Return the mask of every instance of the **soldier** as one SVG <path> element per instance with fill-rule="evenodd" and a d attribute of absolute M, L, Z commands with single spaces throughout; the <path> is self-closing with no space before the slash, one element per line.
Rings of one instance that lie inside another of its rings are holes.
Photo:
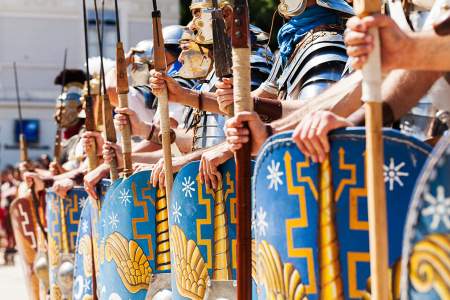
<path fill-rule="evenodd" d="M 346 111 L 347 114 L 318 111 L 304 118 L 287 117 L 291 121 L 288 127 L 285 122 L 275 122 L 264 129 L 263 124 L 255 114 L 244 114 L 231 121 L 228 125 L 230 147 L 235 150 L 241 147 L 241 143 L 247 141 L 247 131 L 240 129 L 242 122 L 246 120 L 250 120 L 250 128 L 254 137 L 253 142 L 254 150 L 258 151 L 265 139 L 273 133 L 296 128 L 293 134 L 294 140 L 302 151 L 316 161 L 322 161 L 329 148 L 327 135 L 332 130 L 343 127 L 364 125 L 364 108 L 353 100 L 345 101 L 354 103 L 350 112 Z M 383 115 L 385 126 L 391 126 L 396 121 L 402 119 L 422 98 L 433 86 L 433 88 L 428 96 L 427 102 L 436 106 L 442 119 L 436 118 L 436 110 L 426 114 L 426 125 L 413 132 L 420 138 L 438 137 L 448 127 L 444 125 L 448 122 L 447 112 L 450 108 L 446 91 L 448 84 L 442 77 L 442 72 L 437 71 L 409 71 L 401 70 L 391 72 L 387 77 L 383 86 Z M 391 59 L 386 57 L 390 55 L 397 57 L 403 56 L 403 49 L 415 39 L 420 39 L 433 33 L 404 33 L 389 17 L 375 16 L 361 20 L 355 17 L 349 21 L 349 26 L 346 36 L 346 42 L 349 46 L 348 53 L 356 59 L 355 67 L 360 67 L 360 60 L 364 60 L 371 47 L 372 39 L 367 33 L 368 25 L 373 26 L 377 24 L 382 27 L 382 34 L 384 65 L 389 69 L 393 67 L 392 62 L 401 63 L 402 59 Z M 361 94 L 358 86 L 353 93 L 349 94 L 349 98 L 359 101 Z M 413 117 L 416 122 L 425 115 L 420 114 Z M 436 36 L 430 40 L 446 39 Z M 441 128 L 433 132 L 428 129 Z M 432 24 L 432 18 L 427 23 Z M 330 92 L 337 89 L 333 87 Z M 411 116 L 406 121 L 411 121 Z M 436 70 L 436 66 L 430 69 Z M 435 7 L 440 7 L 437 3 Z M 444 124 L 439 125 L 439 121 Z"/>
<path fill-rule="evenodd" d="M 82 104 L 81 100 L 86 76 L 82 70 L 64 70 L 55 79 L 55 84 L 60 85 L 64 85 L 64 92 L 60 97 L 61 102 L 57 104 L 57 109 L 55 115 L 55 119 L 63 129 L 62 135 L 63 135 L 62 143 L 63 149 L 60 164 L 62 168 L 54 164 L 51 165 L 51 169 L 56 168 L 60 171 L 55 174 L 58 174 L 78 168 L 83 158 L 83 154 L 79 144 L 83 130 L 84 124 L 84 118 L 80 114 L 82 110 Z"/>
<path fill-rule="evenodd" d="M 201 181 L 207 185 L 216 188 L 220 179 L 217 167 L 232 157 L 232 153 L 228 151 L 223 143 L 225 139 L 223 128 L 225 121 L 226 107 L 217 102 L 215 93 L 216 89 L 215 85 L 219 81 L 213 69 L 207 76 L 204 83 L 191 90 L 181 88 L 168 78 L 154 72 L 150 81 L 152 89 L 157 90 L 167 85 L 170 101 L 184 104 L 191 107 L 186 116 L 185 127 L 191 130 L 193 136 L 192 143 L 193 153 L 173 160 L 174 173 L 179 170 L 188 163 L 196 160 L 201 159 L 200 172 Z M 200 48 L 207 49 L 212 59 L 213 51 L 213 42 L 211 17 L 212 1 L 193 1 L 190 7 L 193 17 L 192 21 L 188 26 L 193 32 L 192 41 L 196 43 Z M 268 38 L 259 28 L 251 27 L 252 54 L 251 58 L 252 84 L 253 89 L 259 87 L 269 74 L 272 63 L 271 59 L 272 55 L 266 46 Z M 232 3 L 228 1 L 218 1 L 219 6 L 223 13 L 227 34 L 230 34 L 232 18 Z M 153 169 L 152 179 L 154 187 L 158 182 L 164 184 L 163 160 L 160 160 Z"/>
<path fill-rule="evenodd" d="M 115 124 L 118 131 L 126 121 L 127 116 L 129 117 L 132 125 L 132 135 L 136 138 L 140 138 L 141 142 L 133 147 L 134 163 L 152 162 L 152 158 L 149 160 L 145 153 L 157 151 L 153 156 L 153 162 L 158 161 L 162 155 L 160 151 L 161 147 L 159 139 L 159 116 L 157 112 L 157 102 L 148 85 L 149 72 L 153 65 L 153 43 L 150 41 L 142 41 L 134 48 L 130 50 L 127 61 L 131 66 L 130 76 L 133 85 L 130 89 L 129 100 L 129 108 L 116 108 Z M 177 60 L 181 53 L 180 42 L 184 32 L 184 27 L 175 25 L 173 26 L 168 26 L 163 29 L 166 51 L 166 60 L 168 63 L 169 73 L 182 87 L 191 88 L 195 85 L 195 80 L 182 77 L 179 72 L 183 65 Z M 100 166 L 95 171 L 88 173 L 84 179 L 85 188 L 91 196 L 96 197 L 95 190 L 95 185 L 103 178 L 107 176 L 109 171 L 108 166 L 105 164 Z M 101 146 L 96 149 L 103 150 L 105 161 L 108 164 L 114 155 L 119 158 L 119 165 L 121 162 L 121 149 L 119 145 L 115 145 L 98 139 L 99 135 L 97 134 L 97 143 Z M 184 105 L 173 103 L 169 105 L 171 123 L 171 127 L 175 130 L 182 121 Z M 108 90 L 114 106 L 117 96 L 112 84 Z M 176 142 L 181 149 L 189 149 L 189 146 L 183 146 L 183 143 Z M 183 136 L 183 131 L 177 131 L 177 136 Z M 86 139 L 91 135 L 87 132 Z"/>

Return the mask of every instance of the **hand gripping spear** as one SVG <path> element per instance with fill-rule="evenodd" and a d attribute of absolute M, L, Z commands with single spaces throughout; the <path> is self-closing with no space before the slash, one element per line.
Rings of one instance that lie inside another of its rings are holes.
<path fill-rule="evenodd" d="M 162 142 L 164 157 L 165 178 L 166 194 L 166 198 L 169 204 L 173 183 L 172 158 L 170 132 L 169 118 L 168 95 L 167 89 L 165 89 L 156 95 L 158 98 L 158 109 L 160 113 L 161 121 L 161 126 Z M 152 14 L 153 26 L 154 54 L 154 62 L 155 70 L 162 73 L 166 73 L 167 65 L 165 51 L 164 40 L 162 32 L 161 13 L 157 6 L 157 1 L 153 0 L 153 10 Z"/>
<path fill-rule="evenodd" d="M 57 163 L 59 163 L 61 159 L 62 146 L 61 143 L 62 137 L 62 133 L 61 122 L 63 109 L 62 108 L 64 100 L 62 97 L 63 94 L 66 81 L 66 73 L 67 59 L 68 51 L 66 47 L 64 54 L 63 70 L 62 81 L 61 94 L 60 92 L 59 102 L 61 107 L 60 108 L 57 120 L 57 129 L 55 138 L 54 153 L 54 157 L 53 161 Z"/>
<path fill-rule="evenodd" d="M 91 92 L 90 78 L 89 65 L 89 50 L 88 37 L 87 18 L 86 5 L 85 0 L 83 0 L 83 10 L 84 32 L 85 45 L 86 67 L 86 71 L 87 93 L 85 96 L 85 110 L 86 118 L 85 122 L 86 130 L 92 132 L 96 130 L 94 114 L 93 100 Z M 98 162 L 97 158 L 97 154 L 96 143 L 93 143 L 93 146 L 87 150 L 88 166 L 88 170 L 90 171 L 94 170 L 97 166 Z"/>
<path fill-rule="evenodd" d="M 100 68 L 101 77 L 103 78 L 102 82 L 103 86 L 103 95 L 100 95 L 100 98 L 103 99 L 103 120 L 106 140 L 112 143 L 116 143 L 117 141 L 115 129 L 112 117 L 113 117 L 113 113 L 107 92 L 105 81 L 105 76 L 103 60 L 103 45 L 101 33 L 100 28 L 100 23 L 98 13 L 97 1 L 94 0 L 94 6 L 96 18 L 96 24 L 98 41 L 99 47 L 100 58 L 100 62 L 101 70 Z M 119 179 L 118 170 L 117 158 L 113 157 L 112 161 L 110 163 L 110 176 L 112 181 Z M 102 91 L 99 92 L 102 94 Z"/>
<path fill-rule="evenodd" d="M 244 300 L 251 299 L 252 290 L 251 275 L 251 264 L 252 260 L 251 245 L 251 140 L 236 153 L 237 203 L 237 288 L 237 295 L 239 300 Z M 247 0 L 235 0 L 234 17 L 232 29 L 232 50 L 235 100 L 234 107 L 235 114 L 246 111 L 253 111 L 253 102 L 251 96 L 251 74 L 250 63 L 251 49 L 249 45 L 249 17 L 248 4 Z"/>
<path fill-rule="evenodd" d="M 118 4 L 117 0 L 115 0 L 116 26 L 117 34 L 116 57 L 116 64 L 117 86 L 117 92 L 119 99 L 119 108 L 128 108 L 128 95 L 129 89 L 127 73 L 127 64 L 125 58 L 125 54 L 123 44 L 121 41 L 119 15 Z M 129 120 L 126 125 L 122 127 L 121 133 L 122 137 L 122 149 L 124 165 L 124 169 L 123 173 L 125 177 L 131 176 L 132 172 L 132 164 L 131 155 L 132 151 L 131 140 L 131 129 Z"/>
<path fill-rule="evenodd" d="M 374 38 L 374 49 L 362 71 L 363 73 L 363 101 L 365 101 L 366 113 L 366 154 L 367 164 L 366 164 L 368 196 L 369 229 L 372 287 L 372 299 L 379 300 L 383 300 L 388 299 L 389 286 L 388 275 L 388 243 L 387 230 L 386 197 L 383 170 L 384 162 L 384 151 L 382 135 L 382 117 L 381 86 L 382 82 L 381 67 L 380 40 L 378 28 L 373 28 L 370 32 Z M 359 0 L 354 3 L 355 11 L 359 17 L 363 17 L 375 13 L 380 12 L 381 5 L 380 1 L 372 0 Z"/>

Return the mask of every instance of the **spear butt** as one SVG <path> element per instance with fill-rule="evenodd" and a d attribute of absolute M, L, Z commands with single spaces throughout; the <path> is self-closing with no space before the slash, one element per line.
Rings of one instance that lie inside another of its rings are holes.
<path fill-rule="evenodd" d="M 366 140 L 367 162 L 366 166 L 367 178 L 368 202 L 369 235 L 370 245 L 370 257 L 372 285 L 372 299 L 377 300 L 384 300 L 389 298 L 388 257 L 387 214 L 386 195 L 383 170 L 384 162 L 384 152 L 382 128 L 382 102 L 381 87 L 382 83 L 381 62 L 381 49 L 379 32 L 377 28 L 371 28 L 370 33 L 374 38 L 374 49 L 362 71 L 363 75 L 362 93 L 365 104 L 366 118 Z M 362 17 L 379 12 L 381 7 L 380 1 L 366 0 L 355 1 L 355 10 L 358 15 Z"/>
<path fill-rule="evenodd" d="M 237 261 L 238 268 L 237 273 L 237 299 L 242 300 L 247 299 L 251 299 L 252 281 L 252 265 L 251 220 L 251 140 L 240 149 L 235 154 L 236 164 L 236 175 L 237 181 L 236 185 L 237 195 Z M 233 30 L 233 48 L 232 52 L 233 66 L 234 106 L 234 110 L 235 114 L 247 111 L 253 111 L 253 102 L 251 98 L 251 72 L 250 63 L 251 49 L 248 44 L 248 9 L 245 2 L 235 9 L 235 25 L 239 24 L 243 27 L 236 26 Z M 248 128 L 248 124 L 244 124 L 244 128 Z"/>

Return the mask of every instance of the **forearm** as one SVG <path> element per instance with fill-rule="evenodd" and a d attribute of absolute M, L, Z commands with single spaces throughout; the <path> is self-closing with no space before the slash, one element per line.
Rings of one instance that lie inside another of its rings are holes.
<path fill-rule="evenodd" d="M 158 162 L 163 156 L 163 154 L 162 150 L 156 150 L 158 151 L 148 152 L 132 153 L 132 159 L 133 163 L 137 163 L 154 164 Z"/>
<path fill-rule="evenodd" d="M 441 71 L 450 71 L 450 36 L 439 36 L 433 31 L 425 31 L 427 32 L 412 33 L 411 36 L 410 50 L 403 52 L 405 53 L 402 64 L 404 69 L 418 70 Z"/>
<path fill-rule="evenodd" d="M 383 124 L 386 126 L 390 126 L 393 122 L 397 121 L 411 110 L 430 89 L 433 85 L 442 75 L 442 73 L 433 71 L 416 71 L 398 70 L 390 73 L 383 82 L 382 88 L 383 110 Z M 365 123 L 365 108 L 363 106 L 349 117 L 349 121 L 358 126 L 363 126 Z"/>
<path fill-rule="evenodd" d="M 199 109 L 203 111 L 206 111 L 214 113 L 223 114 L 220 109 L 215 95 L 214 93 L 206 92 L 202 92 L 185 88 L 182 88 L 171 101 L 191 107 Z"/>

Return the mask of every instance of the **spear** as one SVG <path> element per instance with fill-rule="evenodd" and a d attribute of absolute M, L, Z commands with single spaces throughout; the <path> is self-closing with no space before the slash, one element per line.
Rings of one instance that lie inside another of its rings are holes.
<path fill-rule="evenodd" d="M 125 58 L 124 46 L 121 40 L 120 31 L 119 13 L 118 4 L 117 0 L 115 0 L 116 26 L 117 35 L 116 54 L 116 64 L 117 86 L 117 93 L 119 98 L 119 102 L 118 106 L 121 108 L 128 108 L 128 95 L 129 89 L 127 71 L 127 64 Z M 122 149 L 124 165 L 124 169 L 123 173 L 125 177 L 131 176 L 132 172 L 132 163 L 131 154 L 132 150 L 131 141 L 131 129 L 129 119 L 127 124 L 123 126 L 121 130 L 122 140 Z"/>
<path fill-rule="evenodd" d="M 91 92 L 90 78 L 89 65 L 89 47 L 88 38 L 87 15 L 86 2 L 87 1 L 83 0 L 83 11 L 84 33 L 85 45 L 86 67 L 87 96 L 85 94 L 85 110 L 86 118 L 85 122 L 86 130 L 92 132 L 96 130 L 95 120 L 94 115 L 93 98 Z M 90 171 L 94 170 L 97 166 L 98 162 L 97 158 L 97 154 L 96 143 L 93 143 L 93 148 L 88 149 L 87 153 L 88 163 L 88 170 Z"/>
<path fill-rule="evenodd" d="M 63 70 L 62 79 L 62 84 L 61 91 L 59 99 L 60 109 L 58 114 L 57 123 L 57 129 L 55 138 L 54 153 L 54 157 L 53 161 L 57 163 L 59 163 L 61 159 L 62 145 L 61 147 L 62 133 L 61 122 L 63 109 L 62 108 L 64 99 L 63 98 L 64 88 L 66 81 L 66 73 L 67 59 L 68 51 L 66 47 L 64 54 Z"/>
<path fill-rule="evenodd" d="M 23 126 L 23 121 L 20 96 L 18 78 L 17 70 L 17 66 L 15 62 L 13 64 L 15 84 L 17 104 L 18 105 L 19 127 L 19 136 L 20 158 L 21 162 L 25 163 L 28 162 L 28 152 L 26 140 L 24 133 Z M 36 213 L 36 218 L 38 225 L 44 236 L 47 240 L 47 235 L 45 229 L 44 223 L 42 220 L 41 215 L 39 211 L 40 202 L 35 192 L 34 181 L 30 188 L 33 202 L 33 207 L 35 215 Z"/>
<path fill-rule="evenodd" d="M 104 128 L 106 140 L 112 143 L 117 143 L 117 139 L 114 125 L 113 120 L 113 114 L 112 109 L 107 92 L 105 81 L 105 76 L 103 58 L 103 46 L 102 37 L 100 31 L 100 24 L 97 5 L 97 0 L 94 0 L 94 4 L 96 19 L 97 34 L 99 47 L 100 59 L 100 71 L 102 80 L 103 88 L 103 95 L 100 95 L 103 100 L 103 118 Z M 115 181 L 119 178 L 118 171 L 117 163 L 117 159 L 115 156 L 110 163 L 110 174 L 111 180 Z M 102 94 L 102 91 L 99 92 Z"/>
<path fill-rule="evenodd" d="M 251 299 L 252 290 L 251 273 L 252 252 L 251 251 L 251 140 L 236 152 L 237 203 L 237 296 L 239 300 L 244 300 Z M 249 13 L 247 0 L 235 0 L 234 17 L 232 29 L 232 49 L 234 84 L 234 110 L 235 114 L 246 111 L 253 111 L 253 102 L 251 96 L 251 76 L 250 61 L 251 51 L 249 39 Z M 243 126 L 248 128 L 248 123 Z"/>
<path fill-rule="evenodd" d="M 384 161 L 384 152 L 382 132 L 382 107 L 381 86 L 382 82 L 381 63 L 380 40 L 378 28 L 374 28 L 369 31 L 374 38 L 374 49 L 363 69 L 362 99 L 365 103 L 366 119 L 366 125 L 367 177 L 369 228 L 372 288 L 372 299 L 379 300 L 383 300 L 388 299 L 389 286 L 388 273 L 388 248 L 386 202 L 386 195 L 383 171 Z M 370 0 L 359 0 L 354 3 L 355 11 L 359 17 L 363 17 L 372 14 L 380 12 L 381 6 L 380 1 Z"/>
<path fill-rule="evenodd" d="M 169 203 L 170 201 L 170 195 L 172 190 L 173 182 L 172 159 L 171 146 L 170 131 L 169 118 L 168 95 L 167 89 L 165 89 L 157 95 L 158 99 L 158 109 L 160 113 L 161 121 L 160 119 L 161 126 L 162 142 L 164 158 L 165 178 L 166 198 Z M 166 73 L 167 65 L 165 51 L 164 40 L 162 32 L 161 13 L 157 6 L 157 1 L 153 0 L 153 10 L 152 14 L 153 26 L 154 56 L 154 64 L 155 70 L 162 73 Z"/>
<path fill-rule="evenodd" d="M 231 47 L 231 43 L 227 35 L 225 22 L 223 12 L 219 7 L 218 0 L 212 0 L 213 7 L 212 16 L 213 38 L 213 44 L 214 64 L 216 76 L 221 80 L 224 78 L 228 78 L 232 77 L 232 66 Z M 226 108 L 228 116 L 233 114 L 233 105 L 231 105 Z"/>
<path fill-rule="evenodd" d="M 22 115 L 21 102 L 19 88 L 18 78 L 16 62 L 14 62 L 13 65 L 14 73 L 15 85 L 17 104 L 18 108 L 19 124 L 19 139 L 20 155 L 20 159 L 23 163 L 28 161 L 28 150 L 23 128 L 23 119 Z"/>

